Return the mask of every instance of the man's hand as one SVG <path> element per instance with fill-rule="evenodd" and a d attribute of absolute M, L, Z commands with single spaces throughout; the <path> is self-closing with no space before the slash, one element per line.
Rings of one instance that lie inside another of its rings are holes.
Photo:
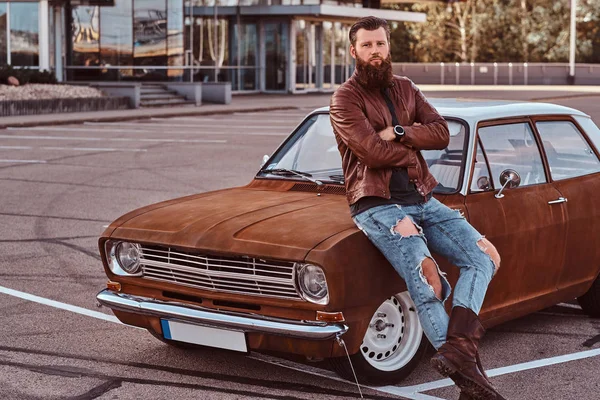
<path fill-rule="evenodd" d="M 390 126 L 379 132 L 378 131 L 378 136 L 379 134 L 380 138 L 386 141 L 393 141 L 395 138 L 396 137 L 393 130 L 393 127 Z"/>

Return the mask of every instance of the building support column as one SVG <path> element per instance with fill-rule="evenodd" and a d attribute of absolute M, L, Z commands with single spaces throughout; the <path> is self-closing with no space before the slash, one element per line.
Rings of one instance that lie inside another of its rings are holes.
<path fill-rule="evenodd" d="M 38 38 L 39 44 L 39 70 L 41 71 L 50 69 L 50 43 L 49 20 L 49 7 L 48 0 L 40 0 L 39 5 L 39 34 Z"/>
<path fill-rule="evenodd" d="M 296 70 L 297 66 L 296 47 L 296 20 L 291 19 L 289 22 L 289 42 L 287 58 L 288 63 L 287 90 L 288 93 L 296 93 Z"/>
<path fill-rule="evenodd" d="M 258 23 L 258 42 L 259 46 L 258 51 L 258 68 L 257 72 L 258 76 L 258 88 L 260 92 L 265 92 L 266 90 L 266 36 L 264 23 L 261 19 Z"/>
<path fill-rule="evenodd" d="M 55 6 L 53 10 L 54 14 L 54 22 L 55 53 L 55 74 L 57 81 L 62 82 L 64 78 L 63 60 L 63 28 L 64 24 L 63 15 L 63 8 L 60 6 Z"/>
<path fill-rule="evenodd" d="M 323 90 L 324 74 L 324 56 L 323 42 L 324 38 L 323 31 L 323 26 L 322 22 L 317 22 L 319 23 L 315 23 L 315 41 L 316 71 L 315 73 L 316 77 L 315 88 L 319 91 Z"/>
<path fill-rule="evenodd" d="M 569 73 L 568 80 L 569 84 L 575 84 L 575 75 L 576 43 L 576 18 L 577 0 L 571 0 L 570 3 L 571 6 L 570 11 L 570 40 L 569 63 Z"/>

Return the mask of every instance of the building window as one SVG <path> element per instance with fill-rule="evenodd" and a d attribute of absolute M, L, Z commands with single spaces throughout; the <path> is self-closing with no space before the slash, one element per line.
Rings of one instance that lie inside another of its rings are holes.
<path fill-rule="evenodd" d="M 0 65 L 8 63 L 7 52 L 7 7 L 6 3 L 0 3 Z"/>
<path fill-rule="evenodd" d="M 133 32 L 133 54 L 135 66 L 167 66 L 167 13 L 165 0 L 146 0 L 144 1 L 134 1 Z M 134 75 L 139 77 L 143 76 L 149 78 L 160 80 L 166 75 L 166 71 L 163 69 L 154 70 L 150 69 L 134 69 Z"/>
<path fill-rule="evenodd" d="M 231 44 L 231 66 L 240 68 L 232 68 L 228 70 L 229 74 L 229 79 L 232 83 L 232 90 L 258 90 L 258 79 L 257 68 L 258 50 L 257 27 L 256 23 L 242 23 L 233 25 L 233 33 L 230 40 Z"/>
<path fill-rule="evenodd" d="M 99 27 L 99 7 L 92 7 L 83 6 L 79 7 L 74 7 L 72 11 L 73 24 L 73 65 L 82 66 L 98 66 L 100 58 L 100 44 L 99 40 L 100 36 Z"/>
<path fill-rule="evenodd" d="M 184 28 L 183 24 L 184 20 L 183 0 L 167 0 L 167 25 L 167 41 L 168 63 L 168 67 L 178 67 L 184 65 Z M 184 73 L 183 69 L 168 69 L 168 76 L 180 80 L 182 79 Z"/>
<path fill-rule="evenodd" d="M 100 63 L 104 66 L 129 66 L 133 65 L 133 30 L 132 7 L 132 0 L 115 0 L 115 7 L 101 7 L 100 16 Z M 116 80 L 120 77 L 115 70 L 109 70 L 110 75 L 109 79 Z M 120 75 L 128 76 L 132 75 L 132 70 L 121 70 Z"/>
<path fill-rule="evenodd" d="M 226 81 L 227 71 L 220 68 L 225 65 L 225 61 L 229 59 L 229 46 L 227 40 L 227 35 L 229 23 L 226 19 L 217 19 L 216 24 L 213 18 L 209 17 L 196 17 L 191 28 L 193 32 L 193 37 L 190 43 L 192 47 L 194 70 L 194 81 Z"/>
<path fill-rule="evenodd" d="M 11 64 L 17 66 L 39 66 L 39 22 L 38 11 L 39 5 L 37 2 L 33 3 L 27 2 L 10 2 L 10 38 Z"/>

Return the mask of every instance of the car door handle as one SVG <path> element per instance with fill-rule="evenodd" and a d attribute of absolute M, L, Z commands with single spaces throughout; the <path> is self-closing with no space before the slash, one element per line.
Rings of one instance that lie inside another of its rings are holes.
<path fill-rule="evenodd" d="M 561 197 L 560 196 L 557 200 L 549 201 L 548 204 L 553 204 L 564 203 L 568 201 L 567 198 Z"/>

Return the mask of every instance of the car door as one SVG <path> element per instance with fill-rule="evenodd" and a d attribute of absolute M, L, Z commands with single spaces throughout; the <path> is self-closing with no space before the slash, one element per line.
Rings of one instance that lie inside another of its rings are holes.
<path fill-rule="evenodd" d="M 570 295 L 573 297 L 581 294 L 580 285 L 584 285 L 597 277 L 600 260 L 600 247 L 597 242 L 600 237 L 600 205 L 598 201 L 600 190 L 600 162 L 597 151 L 585 136 L 580 126 L 568 116 L 560 118 L 555 117 L 551 119 L 539 118 L 535 120 L 535 125 L 540 137 L 549 168 L 551 180 L 563 198 L 568 217 L 565 261 L 558 284 L 558 289 L 566 291 L 565 295 L 569 295 L 568 287 L 575 291 Z"/>
<path fill-rule="evenodd" d="M 521 315 L 538 308 L 544 301 L 541 297 L 554 295 L 562 270 L 566 233 L 566 215 L 564 203 L 548 204 L 559 199 L 562 195 L 548 180 L 538 142 L 528 118 L 487 122 L 479 124 L 469 193 L 465 202 L 471 223 L 497 247 L 502 259 L 501 266 L 489 288 L 483 311 L 488 313 L 487 318 L 493 318 L 508 312 L 508 306 Z M 503 190 L 500 199 L 498 194 L 501 187 L 500 174 L 509 168 L 520 174 L 521 182 L 517 188 Z"/>

